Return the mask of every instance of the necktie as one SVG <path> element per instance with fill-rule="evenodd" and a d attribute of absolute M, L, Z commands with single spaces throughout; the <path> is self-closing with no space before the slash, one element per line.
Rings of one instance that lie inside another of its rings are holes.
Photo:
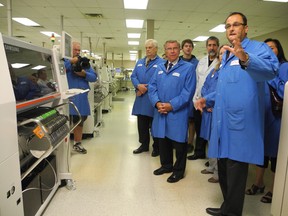
<path fill-rule="evenodd" d="M 170 62 L 167 70 L 168 71 L 173 67 L 173 63 Z"/>
<path fill-rule="evenodd" d="M 148 59 L 145 66 L 148 67 L 148 66 L 151 61 L 151 59 Z"/>

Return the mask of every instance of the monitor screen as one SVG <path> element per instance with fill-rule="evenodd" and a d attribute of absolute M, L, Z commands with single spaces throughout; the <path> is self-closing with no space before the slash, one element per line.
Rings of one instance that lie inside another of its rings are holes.
<path fill-rule="evenodd" d="M 17 103 L 27 101 L 57 92 L 57 88 L 56 79 L 54 72 L 52 56 L 52 51 L 44 48 L 35 46 L 12 38 L 4 38 L 4 47 L 6 55 L 10 73 L 11 80 L 13 87 L 15 98 Z"/>
<path fill-rule="evenodd" d="M 61 54 L 62 58 L 64 58 L 69 59 L 73 57 L 72 54 L 72 36 L 67 33 L 68 32 L 62 31 L 61 42 Z"/>
<path fill-rule="evenodd" d="M 121 68 L 115 68 L 115 72 L 117 73 L 121 73 Z"/>

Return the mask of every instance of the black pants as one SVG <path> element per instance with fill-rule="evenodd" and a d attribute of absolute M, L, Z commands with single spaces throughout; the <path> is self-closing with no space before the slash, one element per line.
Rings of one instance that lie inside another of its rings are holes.
<path fill-rule="evenodd" d="M 247 163 L 236 161 L 227 158 L 223 158 L 218 160 L 218 171 L 220 187 L 223 195 L 224 201 L 221 206 L 221 210 L 223 215 L 234 216 L 241 216 L 242 214 L 244 202 L 245 194 L 246 183 L 248 174 L 248 170 L 249 164 Z"/>
<path fill-rule="evenodd" d="M 139 142 L 141 143 L 142 147 L 148 150 L 149 150 L 150 136 L 150 130 L 152 123 L 153 118 L 148 116 L 140 115 L 138 115 L 137 118 L 137 122 L 139 138 Z M 154 143 L 153 144 L 153 148 L 157 150 L 159 149 L 158 139 L 154 138 L 153 139 Z"/>
<path fill-rule="evenodd" d="M 200 111 L 199 110 L 195 110 L 194 113 L 194 120 L 196 135 L 196 140 L 194 154 L 201 157 L 202 156 L 206 156 L 206 149 L 207 141 L 204 139 L 200 137 L 201 123 L 202 119 L 202 115 Z"/>
<path fill-rule="evenodd" d="M 159 149 L 161 166 L 166 169 L 173 169 L 173 173 L 177 175 L 184 176 L 185 171 L 186 167 L 187 147 L 187 143 L 183 143 L 177 142 L 166 137 L 164 138 L 159 138 Z M 175 149 L 176 155 L 176 160 L 173 166 L 173 148 Z"/>

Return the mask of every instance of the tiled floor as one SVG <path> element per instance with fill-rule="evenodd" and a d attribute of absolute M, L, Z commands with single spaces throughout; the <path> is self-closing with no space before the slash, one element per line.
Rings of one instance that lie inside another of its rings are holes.
<path fill-rule="evenodd" d="M 64 187 L 59 189 L 45 211 L 44 216 L 143 216 L 201 216 L 207 215 L 205 211 L 206 207 L 219 207 L 222 201 L 222 196 L 220 190 L 219 184 L 208 183 L 207 180 L 210 176 L 201 174 L 200 171 L 205 168 L 204 164 L 207 160 L 187 161 L 186 177 L 175 184 L 166 183 L 169 174 L 158 176 L 153 175 L 153 171 L 159 167 L 159 157 L 154 158 L 150 156 L 151 152 L 143 153 L 139 155 L 133 155 L 132 151 L 139 146 L 136 124 L 136 117 L 130 115 L 134 98 L 133 91 L 119 92 L 117 97 L 125 98 L 125 101 L 118 100 L 114 101 L 112 111 L 103 115 L 104 121 L 104 125 L 100 129 L 100 136 L 84 140 L 84 145 L 88 152 L 86 155 L 72 153 L 72 171 L 75 182 L 76 190 L 68 190 Z M 254 196 L 246 196 L 243 216 L 269 216 L 271 205 L 260 203 L 261 194 Z M 247 186 L 251 186 L 254 175 L 254 166 L 250 168 Z M 267 171 L 267 183 L 271 182 L 271 177 Z"/>

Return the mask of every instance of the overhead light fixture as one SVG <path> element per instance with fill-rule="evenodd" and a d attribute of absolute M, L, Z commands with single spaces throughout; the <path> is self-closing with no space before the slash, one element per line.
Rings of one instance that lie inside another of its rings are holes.
<path fill-rule="evenodd" d="M 0 3 L 0 7 L 3 6 L 4 6 L 4 5 Z"/>
<path fill-rule="evenodd" d="M 137 59 L 137 55 L 130 54 L 130 59 L 131 61 L 135 61 Z"/>
<path fill-rule="evenodd" d="M 206 36 L 199 36 L 195 38 L 194 37 L 193 41 L 205 41 L 210 37 Z"/>
<path fill-rule="evenodd" d="M 140 38 L 141 36 L 141 34 L 139 33 L 127 33 L 128 38 Z"/>
<path fill-rule="evenodd" d="M 225 26 L 225 24 L 220 24 L 210 30 L 208 31 L 211 32 L 225 32 L 226 31 Z"/>
<path fill-rule="evenodd" d="M 277 2 L 287 3 L 288 1 L 288 0 L 262 0 L 264 1 Z"/>
<path fill-rule="evenodd" d="M 30 69 L 35 70 L 39 70 L 45 68 L 47 66 L 39 65 Z"/>
<path fill-rule="evenodd" d="M 28 66 L 30 64 L 24 63 L 15 63 L 11 64 L 12 68 L 18 69 L 21 68 Z"/>
<path fill-rule="evenodd" d="M 149 0 L 124 0 L 124 8 L 127 9 L 147 9 L 148 1 Z"/>
<path fill-rule="evenodd" d="M 90 54 L 90 52 L 91 51 L 87 50 L 84 49 L 80 51 L 84 54 Z"/>
<path fill-rule="evenodd" d="M 142 28 L 144 23 L 144 20 L 132 19 L 126 19 L 126 27 L 129 28 Z"/>
<path fill-rule="evenodd" d="M 139 52 L 135 50 L 132 50 L 128 52 L 131 54 L 137 54 Z"/>
<path fill-rule="evenodd" d="M 51 37 L 52 34 L 54 34 L 54 37 L 62 37 L 60 35 L 54 32 L 48 31 L 41 31 L 39 32 L 49 37 Z"/>
<path fill-rule="evenodd" d="M 17 22 L 26 26 L 40 26 L 39 24 L 27 18 L 17 18 L 16 17 L 12 18 L 12 19 Z"/>
<path fill-rule="evenodd" d="M 139 45 L 139 41 L 128 41 L 128 45 Z"/>

